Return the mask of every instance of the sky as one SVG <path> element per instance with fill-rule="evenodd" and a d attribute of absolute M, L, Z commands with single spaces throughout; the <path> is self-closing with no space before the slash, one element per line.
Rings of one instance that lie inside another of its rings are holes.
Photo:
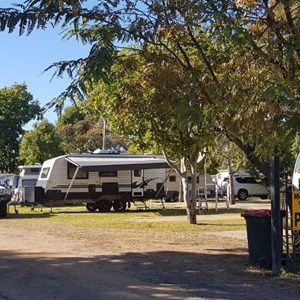
<path fill-rule="evenodd" d="M 0 66 L 1 70 L 0 81 L 0 88 L 8 87 L 16 83 L 25 83 L 28 88 L 28 92 L 32 94 L 34 99 L 39 101 L 40 105 L 43 106 L 48 102 L 65 90 L 68 85 L 71 82 L 66 73 L 63 78 L 56 77 L 51 80 L 53 74 L 56 69 L 52 69 L 43 74 L 43 71 L 54 62 L 76 59 L 87 56 L 89 51 L 89 47 L 83 45 L 74 39 L 66 41 L 62 40 L 63 36 L 61 28 L 52 28 L 50 27 L 45 30 L 34 30 L 32 34 L 28 36 L 25 35 L 19 36 L 17 32 L 10 33 L 6 32 L 0 32 L 0 39 L 1 43 L 0 52 Z M 45 113 L 45 118 L 52 123 L 56 122 L 57 116 L 53 109 Z M 22 3 L 25 1 L 11 0 L 0 0 L 0 7 L 9 7 L 11 3 Z M 33 121 L 25 126 L 27 130 L 31 128 Z"/>

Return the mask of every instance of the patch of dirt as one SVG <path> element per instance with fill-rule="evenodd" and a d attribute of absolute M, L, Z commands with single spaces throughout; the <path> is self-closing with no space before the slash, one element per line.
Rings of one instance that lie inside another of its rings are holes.
<path fill-rule="evenodd" d="M 272 277 L 270 272 L 259 276 L 245 271 L 248 267 L 248 251 L 246 232 L 241 230 L 216 232 L 200 231 L 190 236 L 179 232 L 168 233 L 160 232 L 153 235 L 152 231 L 127 230 L 74 228 L 72 225 L 49 222 L 47 218 L 19 219 L 0 219 L 0 269 L 1 273 L 0 290 L 0 299 L 71 299 L 111 299 L 115 300 L 138 299 L 172 299 L 177 300 L 216 299 L 298 299 L 299 280 L 286 280 Z M 197 221 L 212 220 L 223 217 L 219 215 L 199 215 Z M 251 203 L 241 203 L 233 208 L 247 208 Z M 266 204 L 255 204 L 255 208 L 265 208 Z M 226 219 L 237 218 L 237 215 L 225 215 Z M 174 218 L 181 219 L 187 218 L 180 216 Z M 101 222 L 101 213 L 98 220 Z M 136 219 L 137 223 L 143 220 Z"/>

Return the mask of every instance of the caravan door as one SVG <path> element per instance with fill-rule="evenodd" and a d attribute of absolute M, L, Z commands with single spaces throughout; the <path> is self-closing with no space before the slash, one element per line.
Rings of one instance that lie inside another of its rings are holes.
<path fill-rule="evenodd" d="M 132 197 L 143 197 L 144 195 L 144 183 L 143 185 L 144 177 L 144 170 L 132 170 Z"/>

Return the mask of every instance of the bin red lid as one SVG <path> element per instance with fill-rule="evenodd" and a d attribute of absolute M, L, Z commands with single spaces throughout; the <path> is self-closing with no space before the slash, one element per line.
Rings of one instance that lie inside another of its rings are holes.
<path fill-rule="evenodd" d="M 244 216 L 270 216 L 271 214 L 271 210 L 267 209 L 261 209 L 259 210 L 245 210 L 245 212 L 241 215 Z"/>

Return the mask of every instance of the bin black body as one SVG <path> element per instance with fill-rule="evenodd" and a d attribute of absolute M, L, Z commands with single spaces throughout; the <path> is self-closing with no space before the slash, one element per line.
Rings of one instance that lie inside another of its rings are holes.
<path fill-rule="evenodd" d="M 242 214 L 246 221 L 247 234 L 248 242 L 249 260 L 251 265 L 255 266 L 259 266 L 265 268 L 271 268 L 272 262 L 272 254 L 271 231 L 271 212 L 268 210 L 260 210 L 258 211 L 249 211 Z M 282 239 L 282 218 L 281 220 L 281 241 Z M 281 213 L 281 217 L 285 216 Z"/>
<path fill-rule="evenodd" d="M 271 235 L 271 217 L 266 215 L 267 216 L 257 216 L 242 214 L 246 221 L 247 235 L 248 243 L 249 259 L 251 265 L 261 266 L 266 268 L 270 267 L 272 260 Z"/>

